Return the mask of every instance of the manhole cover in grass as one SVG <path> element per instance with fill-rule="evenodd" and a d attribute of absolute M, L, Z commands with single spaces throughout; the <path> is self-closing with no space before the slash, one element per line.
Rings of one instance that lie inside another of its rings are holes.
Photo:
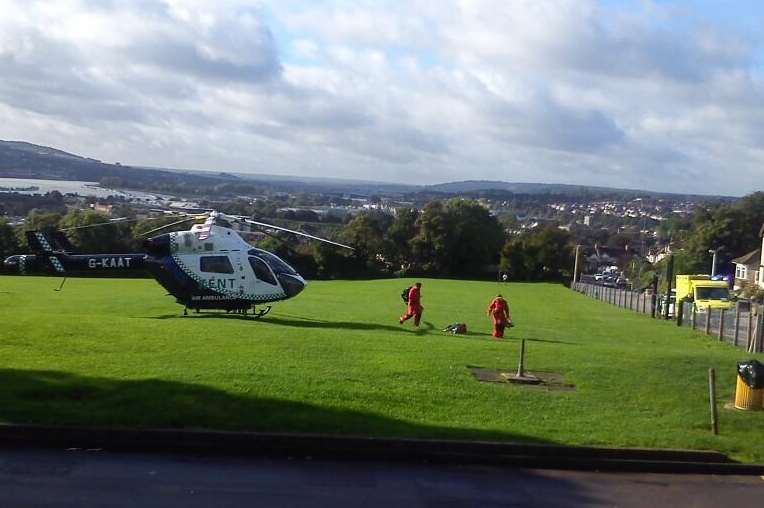
<path fill-rule="evenodd" d="M 480 382 L 503 383 L 528 388 L 569 391 L 575 390 L 575 385 L 565 383 L 562 376 L 558 373 L 541 371 L 525 372 L 527 378 L 535 378 L 537 382 L 524 382 L 520 383 L 514 382 L 516 375 L 516 370 L 491 369 L 479 367 L 469 366 L 467 367 L 475 378 Z"/>

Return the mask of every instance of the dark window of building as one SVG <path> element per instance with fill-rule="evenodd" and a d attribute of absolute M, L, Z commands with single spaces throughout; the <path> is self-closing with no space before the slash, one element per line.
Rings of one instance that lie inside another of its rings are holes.
<path fill-rule="evenodd" d="M 277 285 L 277 281 L 266 263 L 262 260 L 253 256 L 248 258 L 257 279 L 265 282 L 272 285 Z"/>
<path fill-rule="evenodd" d="M 228 256 L 202 256 L 200 259 L 200 268 L 201 272 L 212 273 L 217 273 L 232 274 L 234 271 Z"/>

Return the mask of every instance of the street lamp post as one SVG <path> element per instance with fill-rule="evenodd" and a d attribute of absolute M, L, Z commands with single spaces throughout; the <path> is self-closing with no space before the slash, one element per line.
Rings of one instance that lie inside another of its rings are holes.
<path fill-rule="evenodd" d="M 712 265 L 711 274 L 712 277 L 716 275 L 717 258 L 717 254 L 720 249 L 721 251 L 721 247 L 719 247 L 715 249 L 710 249 L 707 251 L 713 255 L 712 261 Z"/>

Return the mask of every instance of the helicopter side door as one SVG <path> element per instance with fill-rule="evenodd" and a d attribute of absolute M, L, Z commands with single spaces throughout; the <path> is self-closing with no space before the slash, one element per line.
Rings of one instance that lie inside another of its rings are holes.
<path fill-rule="evenodd" d="M 238 250 L 233 250 L 228 253 L 232 265 L 234 269 L 234 273 L 236 278 L 236 281 L 233 289 L 240 295 L 244 295 L 247 291 L 249 286 L 248 275 L 245 267 L 246 261 L 246 254 Z"/>

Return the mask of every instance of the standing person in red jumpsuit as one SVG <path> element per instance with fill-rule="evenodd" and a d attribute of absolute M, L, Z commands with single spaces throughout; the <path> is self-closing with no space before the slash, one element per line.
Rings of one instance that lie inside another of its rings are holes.
<path fill-rule="evenodd" d="M 492 318 L 493 326 L 492 336 L 496 338 L 502 338 L 504 335 L 504 331 L 506 326 L 511 323 L 511 317 L 508 302 L 503 298 L 501 294 L 498 294 L 491 302 L 487 310 L 487 314 Z"/>
<path fill-rule="evenodd" d="M 407 320 L 413 317 L 414 319 L 414 326 L 418 328 L 422 316 L 423 308 L 421 304 L 421 283 L 417 282 L 414 286 L 409 289 L 407 304 L 407 309 L 405 314 L 399 318 L 399 323 L 402 324 Z"/>

